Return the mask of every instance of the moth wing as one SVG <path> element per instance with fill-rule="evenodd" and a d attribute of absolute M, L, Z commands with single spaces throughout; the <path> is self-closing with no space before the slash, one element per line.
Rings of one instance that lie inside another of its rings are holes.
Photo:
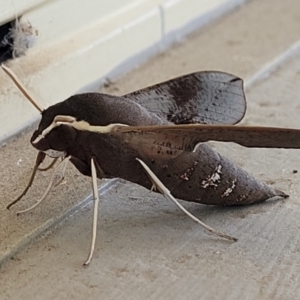
<path fill-rule="evenodd" d="M 198 125 L 155 126 L 137 126 L 119 127 L 115 132 L 122 134 L 126 134 L 127 138 L 141 147 L 143 144 L 154 145 L 166 150 L 187 151 L 193 151 L 197 144 L 203 142 L 212 141 L 233 142 L 246 147 L 265 148 L 292 148 L 296 149 L 300 148 L 300 130 L 296 129 L 269 127 L 237 126 L 228 125 Z"/>
<path fill-rule="evenodd" d="M 215 71 L 203 71 L 176 78 L 123 96 L 136 102 L 143 106 L 149 111 L 175 124 L 189 124 L 193 123 L 210 124 L 234 124 L 240 121 L 244 116 L 246 109 L 246 103 L 243 85 L 243 80 L 233 75 L 227 73 Z"/>

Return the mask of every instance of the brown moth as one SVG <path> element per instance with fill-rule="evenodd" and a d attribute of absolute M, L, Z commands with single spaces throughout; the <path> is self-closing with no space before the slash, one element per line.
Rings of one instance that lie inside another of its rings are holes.
<path fill-rule="evenodd" d="M 35 174 L 46 155 L 73 163 L 81 174 L 92 177 L 95 202 L 92 241 L 90 252 L 85 265 L 89 264 L 93 253 L 96 235 L 97 216 L 99 199 L 96 179 L 118 177 L 157 191 L 173 201 L 194 220 L 211 232 L 230 240 L 236 241 L 236 239 L 219 232 L 203 223 L 183 208 L 175 198 L 211 205 L 243 205 L 261 201 L 277 196 L 287 198 L 286 194 L 262 183 L 208 146 L 205 142 L 211 140 L 227 142 L 234 142 L 247 147 L 300 148 L 300 130 L 278 128 L 233 126 L 243 118 L 246 110 L 246 104 L 242 79 L 223 72 L 212 71 L 198 72 L 170 80 L 120 97 L 97 93 L 77 94 L 44 110 L 33 100 L 14 74 L 3 65 L 4 70 L 42 115 L 38 128 L 32 135 L 31 144 L 39 151 L 30 181 L 23 193 L 7 207 L 9 208 L 21 199 L 26 193 L 33 181 Z M 32 207 L 22 212 L 30 210 L 43 200 L 52 186 L 52 181 L 43 197 Z"/>

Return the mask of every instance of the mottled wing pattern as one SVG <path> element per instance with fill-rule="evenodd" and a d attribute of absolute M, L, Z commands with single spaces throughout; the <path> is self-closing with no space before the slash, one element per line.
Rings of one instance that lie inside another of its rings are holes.
<path fill-rule="evenodd" d="M 177 78 L 122 96 L 137 102 L 149 111 L 167 120 L 176 124 L 188 124 L 192 123 L 211 124 L 234 124 L 240 121 L 244 116 L 246 109 L 246 102 L 243 87 L 243 83 L 242 79 L 227 73 L 215 71 L 202 71 Z"/>
<path fill-rule="evenodd" d="M 138 147 L 143 148 L 144 144 L 149 148 L 153 147 L 157 149 L 161 146 L 163 151 L 192 151 L 198 143 L 212 141 L 233 142 L 246 147 L 265 148 L 300 148 L 300 130 L 296 129 L 265 127 L 239 126 L 227 125 L 218 126 L 217 125 L 178 125 L 174 126 L 135 126 L 121 127 L 117 129 L 116 134 L 121 134 L 126 135 L 126 139 Z"/>

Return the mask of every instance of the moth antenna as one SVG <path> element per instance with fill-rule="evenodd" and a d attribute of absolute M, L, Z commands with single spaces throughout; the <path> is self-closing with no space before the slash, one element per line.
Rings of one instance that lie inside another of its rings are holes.
<path fill-rule="evenodd" d="M 165 186 L 152 171 L 143 161 L 137 158 L 136 159 L 142 166 L 146 172 L 149 177 L 151 181 L 162 194 L 168 199 L 172 201 L 187 215 L 193 220 L 210 232 L 228 240 L 236 242 L 237 240 L 236 238 L 229 236 L 218 231 L 207 225 L 201 221 L 189 212 L 174 198 L 170 192 Z"/>
<path fill-rule="evenodd" d="M 28 212 L 32 210 L 40 204 L 46 197 L 50 191 L 53 185 L 55 176 L 61 164 L 64 162 L 63 171 L 63 173 L 59 182 L 59 184 L 64 177 L 64 174 L 66 167 L 67 164 L 70 158 L 71 157 L 67 157 L 58 164 L 54 170 L 47 188 L 44 193 L 43 195 L 35 204 L 28 208 L 17 212 L 17 216 L 18 215 Z M 56 187 L 58 185 L 57 183 Z"/>
<path fill-rule="evenodd" d="M 92 258 L 95 246 L 96 237 L 97 233 L 97 226 L 98 214 L 99 202 L 99 198 L 97 182 L 97 174 L 95 165 L 94 160 L 95 159 L 91 158 L 91 166 L 92 184 L 93 188 L 94 204 L 93 226 L 92 229 L 92 237 L 89 255 L 86 261 L 83 265 L 88 266 Z"/>
<path fill-rule="evenodd" d="M 1 66 L 3 70 L 12 80 L 17 87 L 22 93 L 30 102 L 39 112 L 41 112 L 45 109 L 40 108 L 42 107 L 38 105 L 36 101 L 33 100 L 26 88 L 21 82 L 18 78 L 16 74 L 9 68 L 7 67 L 3 64 L 1 64 Z"/>
<path fill-rule="evenodd" d="M 46 167 L 42 168 L 38 168 L 39 171 L 46 171 L 50 169 L 54 166 L 58 159 L 59 158 L 54 158 L 50 164 Z"/>
<path fill-rule="evenodd" d="M 36 161 L 32 172 L 28 183 L 26 187 L 19 197 L 17 198 L 9 204 L 8 204 L 6 208 L 9 209 L 18 202 L 22 199 L 22 198 L 27 192 L 31 186 L 33 182 L 34 178 L 39 166 L 43 161 L 46 155 L 42 152 L 40 151 L 37 156 L 36 159 Z"/>

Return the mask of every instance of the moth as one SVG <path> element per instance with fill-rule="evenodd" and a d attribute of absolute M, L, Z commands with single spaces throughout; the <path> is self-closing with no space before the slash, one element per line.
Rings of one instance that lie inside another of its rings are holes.
<path fill-rule="evenodd" d="M 92 178 L 94 200 L 94 214 L 91 247 L 85 265 L 89 264 L 92 258 L 96 237 L 97 217 L 99 201 L 97 179 L 119 177 L 160 193 L 172 201 L 189 216 L 210 232 L 232 241 L 238 240 L 222 233 L 205 224 L 187 211 L 176 199 L 212 205 L 243 205 L 266 200 L 276 196 L 286 198 L 288 195 L 259 181 L 208 146 L 205 142 L 210 141 L 234 142 L 246 147 L 287 148 L 300 148 L 300 130 L 280 128 L 241 126 L 234 125 L 244 117 L 246 110 L 246 103 L 242 79 L 227 73 L 215 71 L 206 71 L 194 73 L 170 80 L 120 97 L 106 94 L 96 93 L 76 94 L 61 102 L 44 109 L 34 101 L 26 89 L 11 70 L 2 65 L 3 69 L 10 77 L 25 96 L 41 113 L 41 120 L 36 131 L 32 135 L 30 143 L 38 150 L 37 157 L 29 183 L 23 193 L 6 207 L 9 209 L 25 195 L 32 183 L 35 175 L 46 155 L 53 158 L 53 165 L 58 158 L 63 162 L 71 162 L 81 174 Z M 52 179 L 47 190 L 42 198 L 31 207 L 18 213 L 25 212 L 32 209 L 44 199 L 53 184 Z"/>

